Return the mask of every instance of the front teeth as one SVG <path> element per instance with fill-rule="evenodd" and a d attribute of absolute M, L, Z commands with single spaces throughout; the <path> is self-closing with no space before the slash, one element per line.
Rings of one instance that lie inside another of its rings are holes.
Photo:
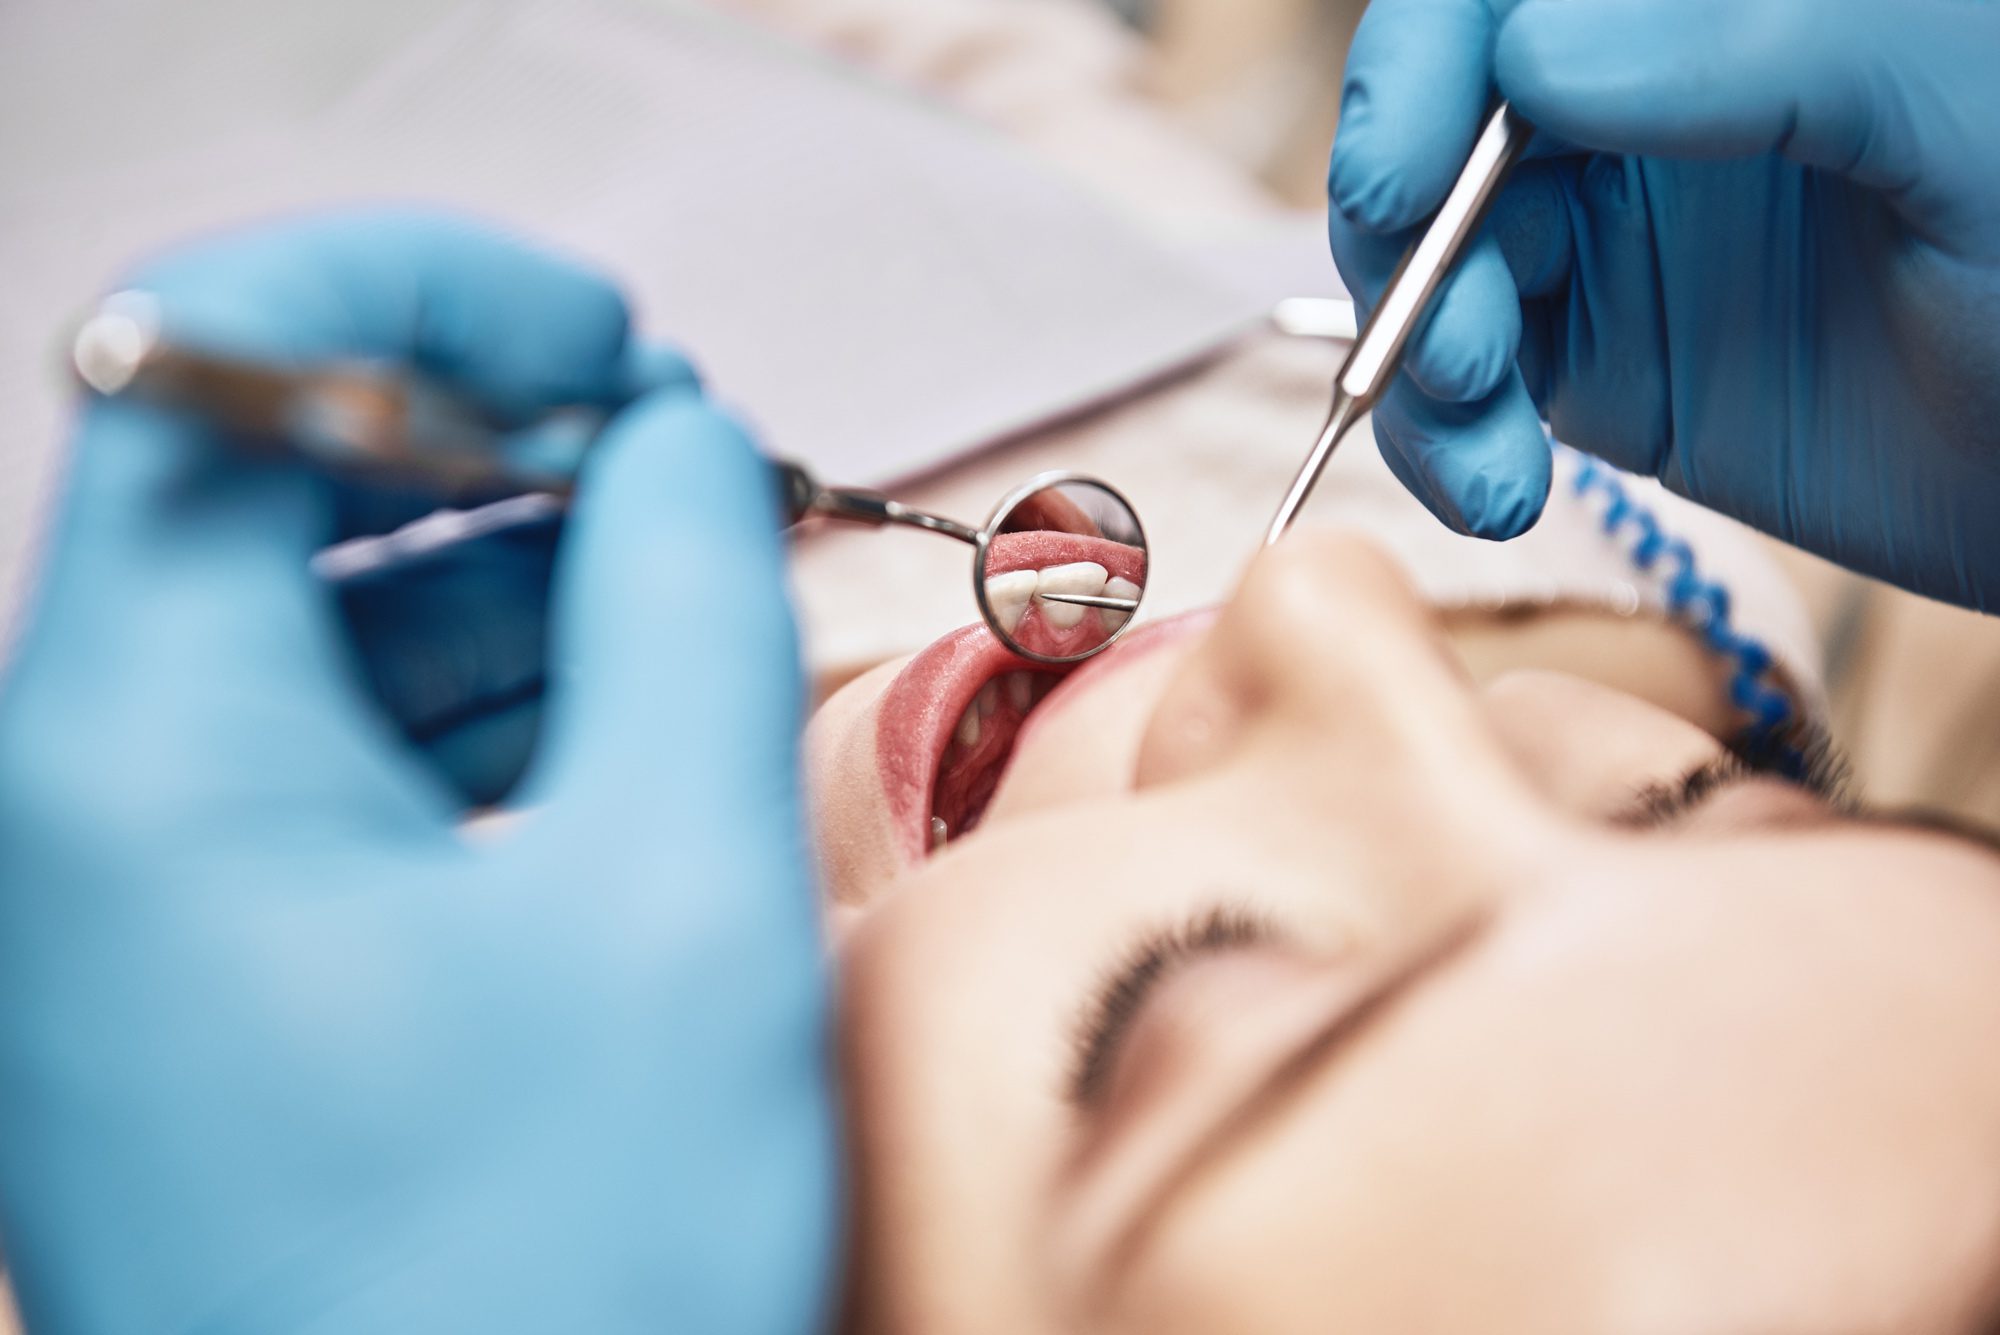
<path fill-rule="evenodd" d="M 1075 562 L 1034 570 L 1015 571 L 987 579 L 985 589 L 988 602 L 1004 634 L 1012 635 L 1018 628 L 1029 605 L 1038 593 L 1101 595 L 1137 599 L 1142 591 L 1140 585 L 1122 577 L 1109 577 L 1105 567 L 1095 562 Z M 1039 604 L 1043 616 L 1054 631 L 1067 631 L 1081 624 L 1086 614 L 1097 612 L 1107 633 L 1116 632 L 1133 614 L 1115 609 L 1095 609 L 1070 603 L 1044 602 Z"/>
<path fill-rule="evenodd" d="M 1105 588 L 1108 573 L 1105 567 L 1093 562 L 1078 562 L 1044 568 L 1039 572 L 1036 593 L 1101 595 Z M 1079 624 L 1090 608 L 1073 604 L 1044 602 L 1040 610 L 1056 630 L 1068 630 Z"/>
<path fill-rule="evenodd" d="M 1137 600 L 1142 592 L 1139 585 L 1122 577 L 1113 577 L 1106 582 L 1103 592 L 1106 596 Z M 1133 612 L 1109 608 L 1099 609 L 1106 632 L 1114 632 L 1133 616 Z"/>
<path fill-rule="evenodd" d="M 1003 631 L 1011 635 L 1022 619 L 1028 604 L 1038 588 L 1038 573 L 1033 570 L 1021 570 L 989 578 L 986 582 L 986 592 L 989 604 Z"/>

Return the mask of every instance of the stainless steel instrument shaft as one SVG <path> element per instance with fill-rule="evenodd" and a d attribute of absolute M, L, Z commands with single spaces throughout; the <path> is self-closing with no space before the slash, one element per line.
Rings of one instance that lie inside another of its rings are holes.
<path fill-rule="evenodd" d="M 1274 516 L 1264 546 L 1276 543 L 1292 524 L 1342 437 L 1378 400 L 1397 373 L 1407 343 L 1440 285 L 1473 241 L 1495 195 L 1528 143 L 1533 129 L 1502 101 L 1488 118 L 1459 177 L 1427 229 L 1396 270 L 1336 376 L 1332 406 L 1322 430 Z"/>

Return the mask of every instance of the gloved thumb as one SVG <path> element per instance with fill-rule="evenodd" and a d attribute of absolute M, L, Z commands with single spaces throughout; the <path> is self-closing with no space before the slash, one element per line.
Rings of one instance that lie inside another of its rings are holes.
<path fill-rule="evenodd" d="M 1960 138 L 1977 131 L 1951 110 L 1986 103 L 1991 53 L 2000 48 L 2000 6 L 1940 0 L 1603 0 L 1526 0 L 1506 18 L 1497 35 L 1494 58 L 1496 86 L 1539 129 L 1587 149 L 1643 155 L 1724 159 L 1778 151 L 1802 165 L 1838 172 L 1872 188 L 1901 192 L 1966 162 L 1990 162 L 1990 155 L 1959 154 Z"/>
<path fill-rule="evenodd" d="M 786 831 L 796 822 L 796 746 L 804 697 L 796 634 L 785 588 L 781 514 L 774 474 L 741 427 L 689 388 L 674 388 L 642 398 L 615 419 L 588 456 L 557 559 L 544 733 L 524 793 L 531 803 L 547 802 L 557 826 L 613 824 L 627 840 L 673 811 L 678 829 L 738 829 L 762 822 Z"/>

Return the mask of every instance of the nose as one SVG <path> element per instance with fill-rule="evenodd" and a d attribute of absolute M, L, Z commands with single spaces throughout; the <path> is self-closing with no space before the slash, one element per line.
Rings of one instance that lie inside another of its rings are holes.
<path fill-rule="evenodd" d="M 1272 800 L 1304 802 L 1320 825 L 1350 826 L 1348 842 L 1405 841 L 1401 849 L 1377 847 L 1380 856 L 1407 866 L 1451 849 L 1486 867 L 1526 846 L 1549 816 L 1503 746 L 1446 636 L 1442 622 L 1385 551 L 1360 537 L 1299 531 L 1257 556 L 1209 634 L 1185 659 L 1147 727 L 1134 777 L 1141 787 L 1196 780 L 1219 769 L 1244 765 L 1277 781 Z"/>
<path fill-rule="evenodd" d="M 1441 623 L 1390 558 L 1376 545 L 1355 536 L 1301 532 L 1258 554 L 1202 644 L 1190 655 L 1162 702 L 1142 746 L 1137 774 L 1141 785 L 1169 782 L 1207 768 L 1267 732 L 1310 733 L 1325 740 L 1340 739 L 1353 758 L 1381 762 L 1413 745 L 1457 750 L 1477 713 L 1469 683 L 1444 638 Z"/>

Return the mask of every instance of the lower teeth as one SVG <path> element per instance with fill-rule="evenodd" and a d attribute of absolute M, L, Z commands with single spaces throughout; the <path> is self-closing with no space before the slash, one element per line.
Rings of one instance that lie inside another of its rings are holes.
<path fill-rule="evenodd" d="M 936 851 L 954 837 L 971 833 L 999 777 L 998 766 L 1002 761 L 990 759 L 975 773 L 966 753 L 975 751 L 991 729 L 1015 728 L 1057 684 L 1058 674 L 1016 669 L 986 682 L 966 707 L 957 724 L 939 775 L 939 782 L 953 781 L 958 802 L 952 808 L 961 827 L 954 833 L 943 814 L 931 815 L 929 850 Z"/>

